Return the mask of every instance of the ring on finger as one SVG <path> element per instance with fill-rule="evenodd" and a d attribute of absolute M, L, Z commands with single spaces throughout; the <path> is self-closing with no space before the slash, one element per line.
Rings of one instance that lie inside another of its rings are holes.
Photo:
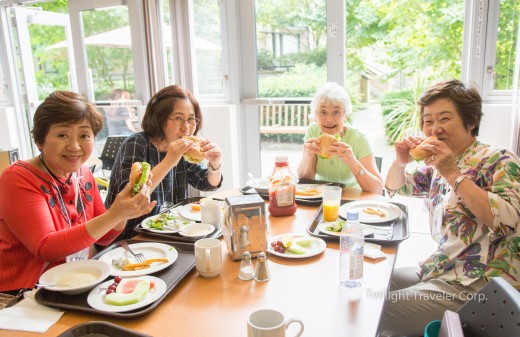
<path fill-rule="evenodd" d="M 434 161 L 435 159 L 435 155 L 432 155 L 431 157 L 431 161 Z"/>

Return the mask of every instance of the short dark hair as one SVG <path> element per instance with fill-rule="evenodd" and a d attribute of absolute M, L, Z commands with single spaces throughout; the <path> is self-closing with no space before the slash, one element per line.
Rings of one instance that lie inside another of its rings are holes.
<path fill-rule="evenodd" d="M 43 144 L 51 126 L 61 124 L 75 124 L 87 120 L 91 127 L 95 136 L 101 130 L 103 121 L 100 113 L 94 104 L 89 101 L 82 95 L 68 91 L 55 91 L 48 96 L 38 107 L 35 112 L 33 120 L 32 136 L 36 144 Z"/>
<path fill-rule="evenodd" d="M 162 89 L 154 95 L 147 105 L 145 113 L 142 122 L 142 128 L 149 138 L 154 138 L 165 139 L 163 128 L 172 111 L 177 100 L 189 100 L 194 108 L 195 116 L 199 121 L 194 132 L 195 136 L 202 127 L 202 113 L 197 99 L 187 90 L 178 85 L 172 85 Z"/>
<path fill-rule="evenodd" d="M 483 115 L 482 110 L 482 100 L 476 88 L 471 85 L 467 85 L 460 81 L 455 79 L 437 83 L 429 87 L 422 95 L 417 103 L 420 108 L 420 118 L 421 126 L 424 125 L 424 107 L 430 105 L 435 101 L 442 98 L 450 100 L 455 106 L 457 112 L 463 121 L 467 131 L 473 126 L 474 126 L 471 132 L 472 136 L 478 136 L 480 123 Z"/>

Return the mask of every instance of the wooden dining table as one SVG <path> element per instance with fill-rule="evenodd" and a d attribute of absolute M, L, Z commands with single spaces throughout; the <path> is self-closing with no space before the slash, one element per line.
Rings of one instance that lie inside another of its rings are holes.
<path fill-rule="evenodd" d="M 268 282 L 244 281 L 238 278 L 240 261 L 232 261 L 225 243 L 222 239 L 223 265 L 220 274 L 214 278 L 202 278 L 195 269 L 151 312 L 138 318 L 120 319 L 77 311 L 67 311 L 46 333 L 40 334 L 15 331 L 0 330 L 0 336 L 57 336 L 73 326 L 90 321 L 107 321 L 152 336 L 198 337 L 215 336 L 247 336 L 247 317 L 255 310 L 269 308 L 281 311 L 286 318 L 299 317 L 304 323 L 303 336 L 317 337 L 350 336 L 376 336 L 385 296 L 394 265 L 398 245 L 383 246 L 382 251 L 387 254 L 385 259 L 372 260 L 365 257 L 361 298 L 353 299 L 351 291 L 339 285 L 339 251 L 337 241 L 327 241 L 325 251 L 317 256 L 300 259 L 291 259 L 268 254 L 268 265 L 271 277 Z M 286 233 L 306 233 L 306 229 L 315 216 L 318 206 L 299 206 L 294 216 L 277 217 L 267 216 L 268 236 Z M 345 187 L 342 196 L 343 200 L 380 199 L 384 197 Z M 239 193 L 237 189 L 214 194 L 220 198 Z M 287 336 L 293 336 L 298 327 L 294 324 L 288 328 Z M 139 239 L 154 239 L 140 235 Z"/>

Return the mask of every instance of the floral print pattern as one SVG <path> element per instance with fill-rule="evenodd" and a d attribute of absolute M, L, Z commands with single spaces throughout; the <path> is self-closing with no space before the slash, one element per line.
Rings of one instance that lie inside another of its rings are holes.
<path fill-rule="evenodd" d="M 469 176 L 479 187 L 488 192 L 488 202 L 494 216 L 494 229 L 492 230 L 477 219 L 452 190 L 451 186 L 436 171 L 433 167 L 419 167 L 412 172 L 406 172 L 406 184 L 396 192 L 403 195 L 427 197 L 430 211 L 430 224 L 434 233 L 434 219 L 440 219 L 440 228 L 437 236 L 438 250 L 421 264 L 423 272 L 423 281 L 438 278 L 452 284 L 468 285 L 480 278 L 503 277 L 520 291 L 520 159 L 508 150 L 484 144 L 476 141 L 464 152 L 463 157 L 457 158 L 461 173 Z"/>

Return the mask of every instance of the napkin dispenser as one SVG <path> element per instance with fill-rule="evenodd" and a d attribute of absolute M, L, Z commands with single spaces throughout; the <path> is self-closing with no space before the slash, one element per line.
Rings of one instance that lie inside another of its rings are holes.
<path fill-rule="evenodd" d="M 258 194 L 233 196 L 226 198 L 226 209 L 223 221 L 222 231 L 229 252 L 233 260 L 241 260 L 242 254 L 246 251 L 250 252 L 251 256 L 255 257 L 261 252 L 265 252 L 267 248 L 267 231 L 265 205 L 264 200 Z"/>

